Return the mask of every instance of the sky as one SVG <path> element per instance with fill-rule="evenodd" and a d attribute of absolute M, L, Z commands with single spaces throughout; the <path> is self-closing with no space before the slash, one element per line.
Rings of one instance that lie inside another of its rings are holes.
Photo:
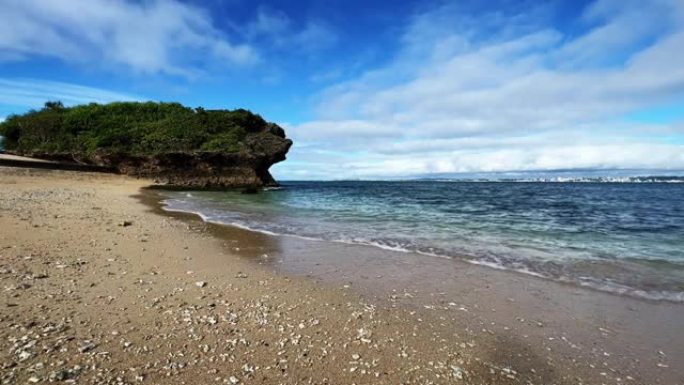
<path fill-rule="evenodd" d="M 684 0 L 430 1 L 329 0 L 325 1 L 167 0 L 3 0 L 0 4 L 0 118 L 40 107 L 48 100 L 60 100 L 67 105 L 126 100 L 177 101 L 194 108 L 248 108 L 283 127 L 295 143 L 286 160 L 271 169 L 277 180 L 399 178 L 435 174 L 521 171 L 637 169 L 684 170 Z"/>

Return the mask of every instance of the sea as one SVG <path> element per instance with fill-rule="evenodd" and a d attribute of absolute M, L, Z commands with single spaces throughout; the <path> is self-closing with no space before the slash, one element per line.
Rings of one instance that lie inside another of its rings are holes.
<path fill-rule="evenodd" d="M 284 182 L 280 188 L 268 189 L 258 194 L 243 194 L 238 191 L 219 192 L 199 191 L 168 191 L 163 203 L 167 210 L 194 213 L 209 222 L 242 228 L 271 235 L 364 245 L 406 253 L 416 253 L 422 258 L 439 258 L 457 260 L 613 293 L 657 301 L 684 302 L 684 183 L 661 183 L 664 179 L 651 179 L 649 183 L 570 182 L 560 183 L 508 181 L 503 182 L 414 180 L 410 181 L 364 181 Z"/>

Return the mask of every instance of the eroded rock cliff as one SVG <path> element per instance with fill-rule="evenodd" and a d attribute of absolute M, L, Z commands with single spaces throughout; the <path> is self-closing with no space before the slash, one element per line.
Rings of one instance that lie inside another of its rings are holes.
<path fill-rule="evenodd" d="M 67 107 L 57 102 L 49 102 L 40 110 L 33 110 L 21 115 L 12 115 L 0 125 L 0 135 L 4 135 L 6 151 L 19 155 L 60 162 L 64 165 L 80 165 L 104 171 L 114 170 L 123 174 L 154 179 L 164 185 L 187 188 L 234 188 L 272 186 L 277 184 L 268 170 L 273 164 L 284 160 L 292 144 L 281 127 L 266 121 L 258 115 L 244 109 L 230 110 L 209 110 L 185 107 L 177 103 L 135 102 L 122 102 L 103 105 L 95 104 Z"/>
<path fill-rule="evenodd" d="M 247 136 L 240 151 L 233 153 L 205 152 L 174 152 L 149 155 L 134 155 L 117 152 L 99 151 L 92 155 L 59 153 L 55 154 L 39 152 L 23 154 L 40 159 L 105 167 L 127 175 L 154 179 L 159 184 L 172 187 L 211 189 L 276 186 L 277 184 L 269 171 L 270 166 L 286 159 L 286 155 L 293 143 L 285 137 L 284 129 L 272 124 L 267 130 Z"/>

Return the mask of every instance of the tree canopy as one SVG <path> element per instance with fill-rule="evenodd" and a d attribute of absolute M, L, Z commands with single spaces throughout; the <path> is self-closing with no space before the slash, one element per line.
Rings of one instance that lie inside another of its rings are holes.
<path fill-rule="evenodd" d="M 176 152 L 216 152 L 227 153 L 240 152 L 246 137 L 264 132 L 273 126 L 258 115 L 244 109 L 230 110 L 206 110 L 202 108 L 192 109 L 177 103 L 135 102 L 119 102 L 107 104 L 92 104 L 66 107 L 60 102 L 47 102 L 43 108 L 20 115 L 10 115 L 0 126 L 0 135 L 4 136 L 4 148 L 20 153 L 75 153 L 92 154 L 98 151 L 138 154 L 152 154 Z"/>

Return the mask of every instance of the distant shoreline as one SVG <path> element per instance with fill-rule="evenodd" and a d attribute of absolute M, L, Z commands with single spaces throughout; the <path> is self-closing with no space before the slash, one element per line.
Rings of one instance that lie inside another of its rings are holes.
<path fill-rule="evenodd" d="M 535 180 L 523 179 L 517 180 L 495 179 L 433 179 L 429 178 L 425 179 L 364 179 L 360 180 L 354 179 L 330 180 L 281 180 L 282 183 L 293 182 L 310 182 L 333 183 L 358 182 L 375 182 L 398 183 L 418 183 L 422 182 L 427 183 L 433 182 L 440 183 L 552 183 L 581 183 L 586 184 L 597 183 L 612 183 L 616 184 L 627 183 L 639 184 L 640 183 L 684 183 L 684 176 L 671 176 L 663 175 L 661 176 L 637 177 L 617 178 L 613 179 L 609 178 L 583 178 L 563 180 Z"/>

